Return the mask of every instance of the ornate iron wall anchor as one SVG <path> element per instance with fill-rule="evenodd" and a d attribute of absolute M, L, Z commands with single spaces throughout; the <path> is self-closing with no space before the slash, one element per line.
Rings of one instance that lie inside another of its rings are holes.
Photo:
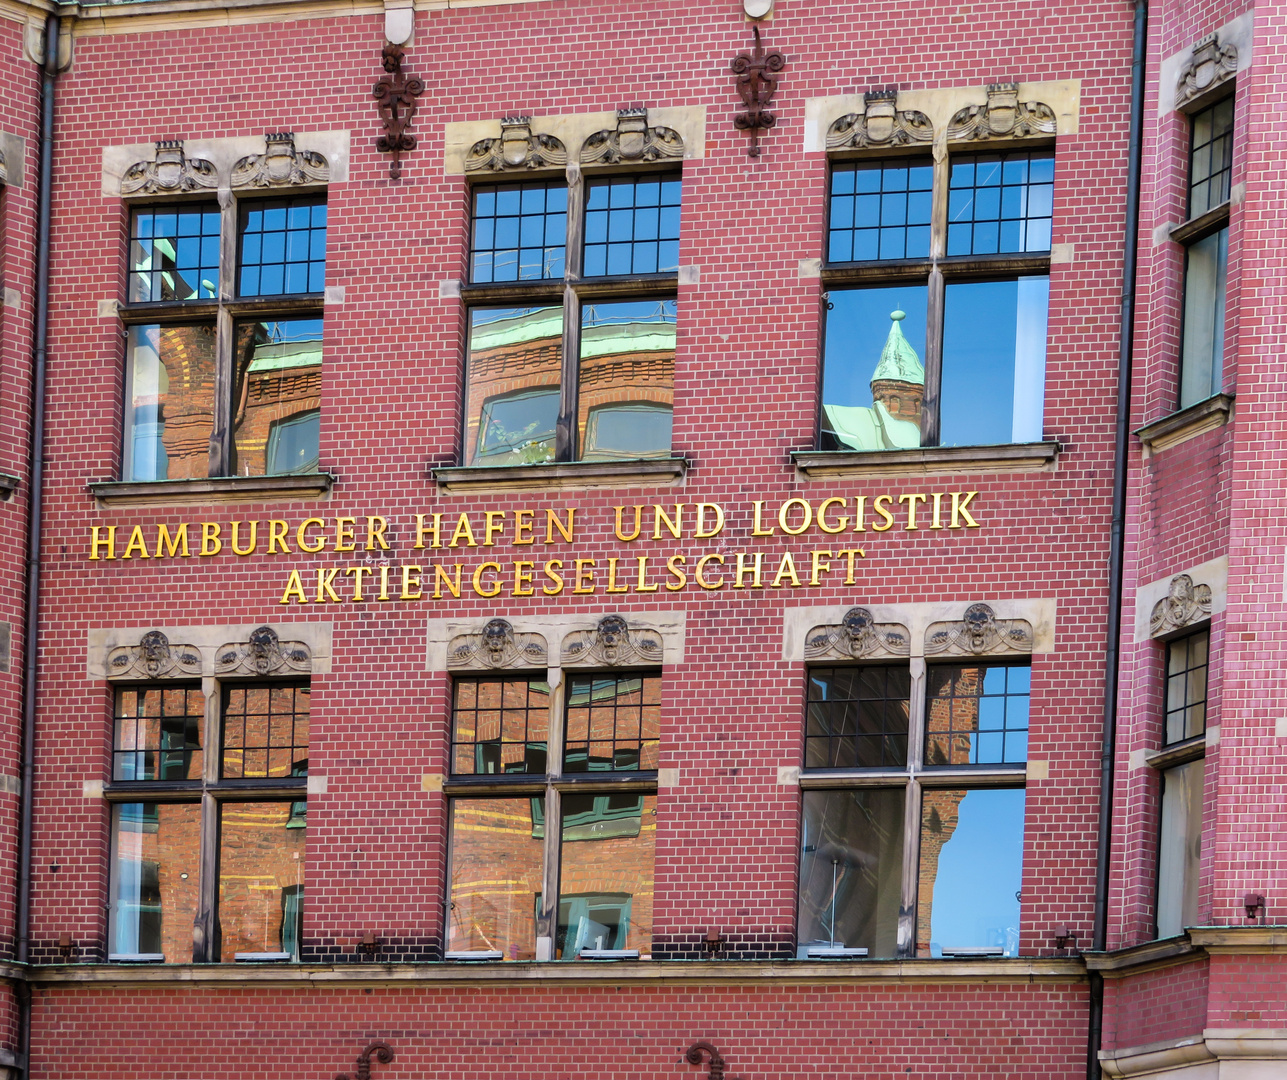
<path fill-rule="evenodd" d="M 776 49 L 765 51 L 762 46 L 759 25 L 752 25 L 755 43 L 753 51 L 740 53 L 731 61 L 731 69 L 737 77 L 737 89 L 745 105 L 745 111 L 735 115 L 734 123 L 737 130 L 750 130 L 749 156 L 755 157 L 760 155 L 759 130 L 774 127 L 777 117 L 768 108 L 776 91 L 779 76 L 786 64 L 786 57 Z"/>
<path fill-rule="evenodd" d="M 398 44 L 388 44 L 383 48 L 382 63 L 388 76 L 376 83 L 373 92 L 385 131 L 377 140 L 377 150 L 394 154 L 389 173 L 394 180 L 401 177 L 400 154 L 414 150 L 417 144 L 416 137 L 409 132 L 417 107 L 416 99 L 424 92 L 425 85 L 422 80 L 406 76 L 402 69 L 404 50 Z"/>
<path fill-rule="evenodd" d="M 338 1074 L 335 1080 L 371 1080 L 371 1060 L 373 1056 L 382 1064 L 387 1064 L 392 1062 L 394 1058 L 394 1052 L 388 1044 L 381 1041 L 372 1041 L 363 1051 L 356 1060 L 357 1069 L 354 1078 L 347 1074 Z"/>
<path fill-rule="evenodd" d="M 710 1043 L 703 1041 L 698 1041 L 688 1048 L 685 1054 L 685 1058 L 690 1064 L 701 1065 L 704 1053 L 709 1057 L 709 1068 L 708 1075 L 711 1080 L 725 1080 L 724 1072 L 726 1067 L 726 1063 L 719 1051 Z M 730 1077 L 726 1080 L 740 1080 L 736 1077 Z"/>

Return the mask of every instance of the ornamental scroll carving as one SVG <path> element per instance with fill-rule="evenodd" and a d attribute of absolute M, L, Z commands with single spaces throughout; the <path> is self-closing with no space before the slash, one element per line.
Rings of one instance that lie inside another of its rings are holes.
<path fill-rule="evenodd" d="M 1195 584 L 1189 574 L 1181 574 L 1172 578 L 1167 595 L 1155 604 L 1150 615 L 1150 636 L 1155 637 L 1173 632 L 1209 618 L 1212 610 L 1212 591 L 1207 584 Z"/>
<path fill-rule="evenodd" d="M 1055 112 L 1045 103 L 1034 101 L 1019 101 L 1018 82 L 1003 82 L 988 85 L 986 89 L 987 101 L 985 105 L 968 107 L 957 112 L 949 123 L 947 134 L 949 140 L 1020 138 L 1056 134 Z"/>
<path fill-rule="evenodd" d="M 294 134 L 289 131 L 265 134 L 266 149 L 263 154 L 250 155 L 239 160 L 232 168 L 231 183 L 232 188 L 281 186 L 328 183 L 329 178 L 329 163 L 323 155 L 314 151 L 297 150 L 294 143 Z"/>
<path fill-rule="evenodd" d="M 246 642 L 236 642 L 223 645 L 217 650 L 215 670 L 217 675 L 232 674 L 268 675 L 273 674 L 309 674 L 312 667 L 312 654 L 306 643 L 295 641 L 282 642 L 275 631 L 266 625 L 253 630 Z"/>
<path fill-rule="evenodd" d="M 556 137 L 546 134 L 532 134 L 530 127 L 530 116 L 510 116 L 501 119 L 501 137 L 480 140 L 473 145 L 466 156 L 465 167 L 467 172 L 546 168 L 566 166 L 568 156 L 565 145 Z"/>
<path fill-rule="evenodd" d="M 218 185 L 218 176 L 214 164 L 207 160 L 186 157 L 181 140 L 163 140 L 155 143 L 155 155 L 153 160 L 136 162 L 125 171 L 121 184 L 121 195 L 185 192 L 203 189 L 215 189 Z"/>
<path fill-rule="evenodd" d="M 454 636 L 448 644 L 447 665 L 449 669 L 497 669 L 547 666 L 547 643 L 542 635 L 531 633 L 516 633 L 508 620 L 498 618 L 488 621 L 479 633 Z"/>
<path fill-rule="evenodd" d="M 910 635 L 907 628 L 900 624 L 881 624 L 876 622 L 871 612 L 867 608 L 855 607 L 846 612 L 839 625 L 823 625 L 812 628 L 805 638 L 804 655 L 806 661 L 825 659 L 859 659 L 873 657 L 906 657 L 910 655 Z"/>
<path fill-rule="evenodd" d="M 0 186 L 3 186 L 7 184 L 7 165 L 5 155 L 3 149 L 0 149 Z"/>
<path fill-rule="evenodd" d="M 989 605 L 980 603 L 971 605 L 959 622 L 933 623 L 926 633 L 925 655 L 956 655 L 979 656 L 997 653 L 1031 653 L 1034 646 L 1034 635 L 1032 625 L 1023 619 L 999 620 Z"/>
<path fill-rule="evenodd" d="M 664 649 L 662 635 L 654 630 L 631 628 L 622 616 L 610 615 L 602 618 L 593 630 L 579 631 L 565 638 L 562 647 L 562 662 L 564 666 L 621 666 L 634 664 L 661 665 Z"/>
<path fill-rule="evenodd" d="M 107 660 L 108 677 L 151 679 L 198 677 L 202 674 L 202 660 L 199 651 L 192 645 L 172 645 L 162 631 L 153 630 L 144 634 L 137 645 L 116 647 L 109 652 Z"/>
<path fill-rule="evenodd" d="M 832 123 L 827 132 L 826 143 L 828 150 L 903 145 L 933 140 L 933 128 L 930 119 L 923 113 L 912 110 L 899 111 L 896 107 L 896 90 L 870 90 L 864 94 L 864 112 L 846 114 Z"/>
<path fill-rule="evenodd" d="M 1176 107 L 1181 107 L 1209 89 L 1228 79 L 1236 73 L 1238 65 L 1238 50 L 1235 44 L 1221 44 L 1218 33 L 1201 40 L 1195 47 L 1188 62 L 1181 67 L 1177 79 L 1175 101 Z"/>
<path fill-rule="evenodd" d="M 647 162 L 682 159 L 684 151 L 682 136 L 674 129 L 661 126 L 649 127 L 647 108 L 621 109 L 617 114 L 618 121 L 615 129 L 599 131 L 588 137 L 582 145 L 579 156 L 582 164 L 614 164 L 622 162 Z"/>

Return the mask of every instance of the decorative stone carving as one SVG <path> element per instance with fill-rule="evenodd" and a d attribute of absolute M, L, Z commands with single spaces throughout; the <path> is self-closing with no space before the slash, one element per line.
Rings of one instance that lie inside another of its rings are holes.
<path fill-rule="evenodd" d="M 906 627 L 900 624 L 877 624 L 870 610 L 855 606 L 845 613 L 840 624 L 818 626 L 811 629 L 805 639 L 804 654 L 806 661 L 825 659 L 858 659 L 876 656 L 905 657 L 910 656 L 910 635 Z"/>
<path fill-rule="evenodd" d="M 212 162 L 202 159 L 185 157 L 182 140 L 163 140 L 155 142 L 155 160 L 137 162 L 126 170 L 121 181 L 122 195 L 184 192 L 202 189 L 215 189 L 218 185 L 218 174 Z"/>
<path fill-rule="evenodd" d="M 448 669 L 493 669 L 547 666 L 547 646 L 544 636 L 532 633 L 515 633 L 511 624 L 504 619 L 494 618 L 487 623 L 479 633 L 454 636 L 449 643 L 447 661 Z"/>
<path fill-rule="evenodd" d="M 914 110 L 899 111 L 896 107 L 896 90 L 871 90 L 864 94 L 864 112 L 848 114 L 831 123 L 825 141 L 828 150 L 903 145 L 920 142 L 929 142 L 933 136 L 932 123 L 925 114 Z"/>
<path fill-rule="evenodd" d="M 294 144 L 294 135 L 291 131 L 265 134 L 266 153 L 250 155 L 239 160 L 233 167 L 231 174 L 232 188 L 251 187 L 263 187 L 326 183 L 329 178 L 329 163 L 323 155 L 314 151 L 297 151 Z"/>
<path fill-rule="evenodd" d="M 0 149 L 0 186 L 3 186 L 7 184 L 7 165 L 5 155 L 2 149 Z"/>
<path fill-rule="evenodd" d="M 202 659 L 197 649 L 190 645 L 172 645 L 162 631 L 154 630 L 144 634 L 137 646 L 119 646 L 108 653 L 107 666 L 109 678 L 133 678 L 152 679 L 198 677 L 202 674 Z"/>
<path fill-rule="evenodd" d="M 667 127 L 648 127 L 646 108 L 618 110 L 616 128 L 597 132 L 586 139 L 580 150 L 581 164 L 615 164 L 621 162 L 645 162 L 682 159 L 684 150 L 683 141 L 679 132 Z"/>
<path fill-rule="evenodd" d="M 1195 584 L 1189 574 L 1180 574 L 1172 578 L 1167 596 L 1155 603 L 1150 616 L 1150 635 L 1155 637 L 1173 632 L 1209 618 L 1212 610 L 1212 591 L 1207 584 Z"/>
<path fill-rule="evenodd" d="M 511 116 L 501 119 L 501 137 L 480 140 L 472 146 L 465 159 L 466 172 L 563 167 L 567 162 L 567 152 L 563 142 L 551 135 L 531 133 L 529 116 Z"/>
<path fill-rule="evenodd" d="M 987 103 L 981 106 L 971 106 L 957 112 L 949 123 L 947 135 L 949 140 L 1020 138 L 1056 134 L 1056 113 L 1047 105 L 1038 101 L 1020 102 L 1018 96 L 1018 82 L 1001 82 L 986 87 Z"/>
<path fill-rule="evenodd" d="M 229 643 L 220 647 L 216 655 L 216 674 L 239 674 L 264 675 L 307 674 L 311 672 L 312 662 L 311 652 L 306 643 L 295 641 L 282 642 L 275 631 L 266 625 L 252 631 L 248 641 Z"/>
<path fill-rule="evenodd" d="M 565 638 L 562 647 L 562 662 L 564 666 L 621 666 L 633 664 L 660 665 L 663 659 L 663 640 L 660 634 L 650 629 L 631 629 L 623 616 L 609 615 L 600 619 L 595 629 L 576 632 Z"/>
<path fill-rule="evenodd" d="M 1238 65 L 1238 47 L 1232 43 L 1221 45 L 1218 32 L 1198 41 L 1188 62 L 1181 67 L 1177 77 L 1175 105 L 1181 107 L 1215 85 L 1225 81 L 1236 73 Z"/>
<path fill-rule="evenodd" d="M 999 620 L 989 605 L 981 603 L 971 605 L 966 611 L 962 620 L 958 622 L 932 624 L 927 631 L 925 655 L 962 655 L 979 656 L 996 653 L 1031 653 L 1034 646 L 1033 627 L 1025 619 Z"/>

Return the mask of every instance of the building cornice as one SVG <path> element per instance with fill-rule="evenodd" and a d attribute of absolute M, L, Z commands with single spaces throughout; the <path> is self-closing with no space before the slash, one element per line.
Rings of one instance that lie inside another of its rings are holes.
<path fill-rule="evenodd" d="M 1249 1060 L 1281 1060 L 1287 1057 L 1287 1030 L 1264 1028 L 1208 1028 L 1200 1035 L 1099 1052 L 1100 1065 L 1105 1075 L 1113 1079 L 1150 1075 L 1200 1064 L 1234 1059 Z"/>
<path fill-rule="evenodd" d="M 1194 946 L 1204 949 L 1207 953 L 1215 955 L 1241 955 L 1287 953 L 1287 926 L 1230 926 L 1226 927 L 1201 927 L 1188 929 L 1188 935 Z"/>
<path fill-rule="evenodd" d="M 1204 954 L 1185 936 L 1148 942 L 1141 945 L 1111 952 L 1084 954 L 1083 958 L 1088 971 L 1097 971 L 1107 978 L 1135 975 L 1145 970 L 1204 958 Z"/>

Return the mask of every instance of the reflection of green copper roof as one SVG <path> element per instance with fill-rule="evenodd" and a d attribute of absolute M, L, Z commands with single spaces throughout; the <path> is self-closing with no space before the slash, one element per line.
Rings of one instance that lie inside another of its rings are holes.
<path fill-rule="evenodd" d="M 892 324 L 878 364 L 872 376 L 871 382 L 885 379 L 923 385 L 925 380 L 924 368 L 916 352 L 903 336 L 900 323 L 906 317 L 904 311 L 896 310 L 891 313 Z"/>
<path fill-rule="evenodd" d="M 673 322 L 656 321 L 607 324 L 585 328 L 582 333 L 581 354 L 583 359 L 602 356 L 643 352 L 674 352 L 676 345 L 676 328 Z"/>
<path fill-rule="evenodd" d="M 250 373 L 258 373 L 303 367 L 320 366 L 322 360 L 320 339 L 292 342 L 268 343 L 255 346 L 253 358 L 248 368 Z"/>

